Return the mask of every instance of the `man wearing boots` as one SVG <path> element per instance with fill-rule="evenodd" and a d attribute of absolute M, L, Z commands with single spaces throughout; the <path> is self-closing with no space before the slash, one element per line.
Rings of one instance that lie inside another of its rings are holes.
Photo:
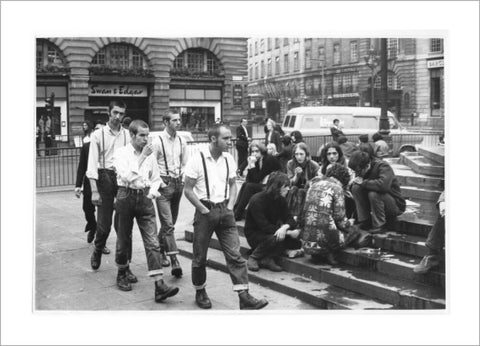
<path fill-rule="evenodd" d="M 110 116 L 107 124 L 93 132 L 91 138 L 86 176 L 89 178 L 92 192 L 92 204 L 97 205 L 97 226 L 94 244 L 95 248 L 91 258 L 91 265 L 92 269 L 96 270 L 100 267 L 102 252 L 108 254 L 104 250 L 111 229 L 114 206 L 114 198 L 117 193 L 117 180 L 113 165 L 113 157 L 114 151 L 127 145 L 130 141 L 130 137 L 127 130 L 121 127 L 121 121 L 125 114 L 126 110 L 126 104 L 122 101 L 112 101 L 109 106 L 109 112 Z M 136 276 L 127 268 L 128 275 L 132 282 L 136 282 Z M 131 250 L 128 258 L 131 259 Z"/>
<path fill-rule="evenodd" d="M 181 118 L 179 113 L 174 111 L 169 111 L 163 118 L 165 129 L 159 136 L 154 138 L 152 142 L 154 151 L 154 157 L 156 158 L 160 173 L 161 178 L 159 191 L 160 195 L 156 200 L 156 204 L 161 224 L 158 236 L 162 255 L 162 266 L 170 266 L 166 255 L 170 256 L 172 267 L 171 273 L 176 277 L 182 277 L 182 269 L 176 256 L 179 252 L 176 243 L 174 233 L 175 225 L 178 215 L 180 202 L 184 188 L 183 175 L 187 159 L 187 145 L 186 141 L 181 139 L 177 132 L 181 125 Z"/>
<path fill-rule="evenodd" d="M 167 286 L 163 280 L 163 271 L 161 261 L 160 248 L 157 237 L 156 228 L 156 216 L 153 201 L 159 194 L 158 190 L 161 179 L 159 173 L 157 162 L 152 154 L 153 150 L 151 144 L 147 145 L 149 130 L 148 124 L 141 120 L 133 120 L 129 127 L 131 139 L 129 144 L 115 151 L 113 159 L 113 164 L 117 174 L 118 192 L 116 198 L 117 226 L 116 263 L 118 267 L 117 285 L 120 290 L 127 291 L 132 290 L 131 281 L 128 277 L 127 272 L 129 265 L 129 261 L 133 222 L 136 219 L 143 241 L 147 259 L 148 275 L 155 279 L 155 301 L 160 302 L 178 293 L 179 288 Z"/>
<path fill-rule="evenodd" d="M 192 281 L 196 291 L 196 302 L 199 307 L 205 309 L 211 308 L 211 302 L 206 292 L 206 264 L 208 247 L 213 232 L 215 232 L 220 243 L 226 259 L 227 265 L 233 284 L 233 290 L 239 293 L 240 309 L 261 309 L 269 303 L 264 299 L 259 300 L 250 295 L 248 289 L 248 279 L 246 263 L 240 253 L 240 243 L 233 212 L 233 207 L 236 195 L 236 164 L 233 157 L 227 151 L 231 144 L 232 135 L 229 129 L 223 125 L 215 125 L 208 131 L 209 147 L 194 155 L 187 164 L 185 172 L 185 196 L 195 207 L 193 244 Z"/>

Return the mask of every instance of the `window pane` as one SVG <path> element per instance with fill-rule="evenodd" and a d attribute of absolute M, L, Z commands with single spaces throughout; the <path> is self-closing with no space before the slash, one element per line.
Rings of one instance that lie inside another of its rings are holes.
<path fill-rule="evenodd" d="M 186 89 L 186 99 L 193 99 L 202 100 L 205 98 L 204 91 L 203 89 Z"/>
<path fill-rule="evenodd" d="M 211 74 L 215 73 L 218 69 L 217 59 L 216 58 L 213 54 L 209 53 L 207 53 L 207 71 Z"/>
<path fill-rule="evenodd" d="M 356 41 L 352 41 L 351 43 L 350 41 L 350 58 L 351 62 L 357 62 L 358 60 L 358 45 Z"/>
<path fill-rule="evenodd" d="M 181 53 L 176 59 L 174 62 L 174 68 L 179 69 L 183 69 L 185 64 L 185 57 L 184 53 Z"/>
<path fill-rule="evenodd" d="M 292 115 L 290 120 L 289 127 L 294 127 L 296 119 L 296 116 L 294 115 Z"/>
<path fill-rule="evenodd" d="M 275 48 L 279 48 L 280 44 L 280 39 L 279 38 L 275 38 Z"/>
<path fill-rule="evenodd" d="M 170 89 L 169 94 L 169 98 L 172 99 L 181 99 L 181 100 L 185 99 L 185 89 Z"/>
<path fill-rule="evenodd" d="M 289 56 L 290 55 L 286 54 L 284 56 L 284 73 L 288 73 L 289 71 Z"/>
<path fill-rule="evenodd" d="M 38 43 L 37 42 L 36 48 L 37 46 L 36 53 L 36 59 L 37 67 L 42 67 L 43 65 L 43 59 L 44 59 L 43 55 L 43 51 L 44 43 L 42 42 Z"/>
<path fill-rule="evenodd" d="M 209 100 L 221 100 L 221 95 L 220 90 L 205 90 L 205 98 Z"/>
<path fill-rule="evenodd" d="M 340 64 L 340 46 L 341 45 L 337 44 L 335 46 L 334 44 L 333 56 L 334 64 Z"/>
<path fill-rule="evenodd" d="M 280 72 L 280 58 L 277 56 L 275 59 L 275 74 L 277 74 L 277 76 Z"/>
<path fill-rule="evenodd" d="M 128 68 L 128 47 L 124 45 L 112 45 L 110 48 L 110 61 L 111 65 L 122 68 Z"/>
<path fill-rule="evenodd" d="M 397 57 L 398 49 L 398 39 L 388 39 L 387 42 L 388 59 L 389 58 L 395 58 Z"/>
<path fill-rule="evenodd" d="M 193 71 L 198 72 L 203 72 L 204 70 L 204 53 L 202 52 L 188 52 L 188 68 Z"/>
<path fill-rule="evenodd" d="M 271 76 L 272 74 L 272 60 L 270 57 L 268 60 L 267 70 L 268 68 L 267 72 L 267 76 Z"/>
<path fill-rule="evenodd" d="M 443 50 L 443 39 L 431 39 L 430 44 L 430 52 L 442 52 Z"/>
<path fill-rule="evenodd" d="M 294 52 L 294 71 L 297 71 L 299 68 L 299 61 L 298 52 Z"/>
<path fill-rule="evenodd" d="M 134 50 L 132 54 L 132 63 L 133 67 L 137 67 L 142 68 L 143 66 L 143 58 L 140 52 L 136 50 Z"/>
<path fill-rule="evenodd" d="M 305 67 L 306 69 L 310 69 L 311 67 L 311 50 L 306 50 L 305 53 Z"/>

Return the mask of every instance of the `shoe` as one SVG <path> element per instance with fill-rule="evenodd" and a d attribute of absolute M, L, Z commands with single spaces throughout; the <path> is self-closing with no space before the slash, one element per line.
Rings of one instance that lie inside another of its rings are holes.
<path fill-rule="evenodd" d="M 100 251 L 94 250 L 91 256 L 91 265 L 92 269 L 96 270 L 100 267 L 101 261 L 102 252 Z"/>
<path fill-rule="evenodd" d="M 87 241 L 88 243 L 92 243 L 93 239 L 94 241 L 95 235 L 95 230 L 93 229 L 94 230 L 89 230 L 87 236 Z"/>
<path fill-rule="evenodd" d="M 371 234 L 374 234 L 383 233 L 387 231 L 387 229 L 386 224 L 385 224 L 381 226 L 376 228 L 372 228 L 367 231 Z"/>
<path fill-rule="evenodd" d="M 257 261 L 257 260 L 250 256 L 249 255 L 247 262 L 247 267 L 249 271 L 255 271 L 253 272 L 259 271 L 259 265 Z"/>
<path fill-rule="evenodd" d="M 239 293 L 239 300 L 240 310 L 256 310 L 261 309 L 267 305 L 268 303 L 269 302 L 265 299 L 261 299 L 259 300 L 255 298 L 249 294 L 248 290 L 246 290 Z"/>
<path fill-rule="evenodd" d="M 161 251 L 161 261 L 162 267 L 166 267 L 170 266 L 170 262 L 167 257 L 165 253 L 165 251 Z"/>
<path fill-rule="evenodd" d="M 164 281 L 160 280 L 155 282 L 155 301 L 157 302 L 161 302 L 167 298 L 175 295 L 179 292 L 179 288 L 178 287 L 170 286 L 166 285 Z"/>
<path fill-rule="evenodd" d="M 111 253 L 110 249 L 109 249 L 105 246 L 102 251 L 103 254 L 107 255 Z"/>
<path fill-rule="evenodd" d="M 418 273 L 422 274 L 427 272 L 431 269 L 439 265 L 441 263 L 440 262 L 439 258 L 435 255 L 427 255 L 422 258 L 422 259 L 420 263 L 413 268 L 414 273 Z"/>
<path fill-rule="evenodd" d="M 126 271 L 122 271 L 122 272 L 119 271 L 117 275 L 117 286 L 120 290 L 125 291 L 131 291 L 132 289 L 131 283 L 130 282 L 127 276 Z"/>
<path fill-rule="evenodd" d="M 268 269 L 275 272 L 279 272 L 283 271 L 282 267 L 278 266 L 273 260 L 271 257 L 269 257 L 262 259 L 259 263 L 259 267 Z"/>
<path fill-rule="evenodd" d="M 203 309 L 210 309 L 212 306 L 211 302 L 206 292 L 205 288 L 204 288 L 196 291 L 195 301 L 198 306 Z"/>
<path fill-rule="evenodd" d="M 331 265 L 338 265 L 338 261 L 336 260 L 334 255 L 332 253 L 328 253 L 326 256 L 327 263 L 329 263 Z"/>
<path fill-rule="evenodd" d="M 129 282 L 132 283 L 137 283 L 138 281 L 137 277 L 132 273 L 129 267 L 127 269 L 126 267 L 125 273 L 126 271 L 126 276 Z"/>
<path fill-rule="evenodd" d="M 171 274 L 174 276 L 178 278 L 182 277 L 183 272 L 179 262 L 175 254 L 170 256 L 171 260 L 172 267 Z"/>
<path fill-rule="evenodd" d="M 372 236 L 369 232 L 365 231 L 361 230 L 363 231 L 360 231 L 360 234 L 356 240 L 354 241 L 355 247 L 360 248 L 364 247 L 368 247 L 371 244 L 372 240 Z"/>

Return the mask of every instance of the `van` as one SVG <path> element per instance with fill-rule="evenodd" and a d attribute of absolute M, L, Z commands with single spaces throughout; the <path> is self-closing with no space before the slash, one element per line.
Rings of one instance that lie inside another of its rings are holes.
<path fill-rule="evenodd" d="M 370 141 L 372 135 L 378 131 L 381 112 L 381 108 L 369 107 L 352 107 L 330 106 L 324 106 L 320 107 L 301 107 L 293 108 L 287 112 L 283 122 L 283 129 L 287 135 L 296 130 L 301 132 L 312 153 L 315 154 L 325 142 L 311 137 L 318 136 L 331 136 L 330 128 L 333 126 L 334 119 L 338 119 L 343 132 L 349 139 L 349 141 L 358 142 L 358 135 L 364 134 L 368 134 Z M 391 112 L 387 112 L 393 143 L 392 152 L 395 157 L 401 152 L 406 151 L 416 151 L 415 145 L 421 143 L 423 139 L 422 135 L 407 130 L 402 126 Z M 331 141 L 331 137 L 327 137 L 326 142 Z"/>

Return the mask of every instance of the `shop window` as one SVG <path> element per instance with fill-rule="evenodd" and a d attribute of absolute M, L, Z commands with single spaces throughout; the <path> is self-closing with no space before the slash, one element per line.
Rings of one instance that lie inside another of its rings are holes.
<path fill-rule="evenodd" d="M 443 51 L 443 39 L 431 39 L 430 42 L 430 52 L 435 53 L 439 53 Z"/>
<path fill-rule="evenodd" d="M 333 47 L 333 62 L 335 65 L 340 64 L 340 46 L 339 44 L 335 44 Z"/>
<path fill-rule="evenodd" d="M 36 43 L 36 64 L 38 72 L 54 72 L 57 70 L 60 72 L 66 68 L 65 60 L 60 50 L 52 43 L 46 40 L 38 39 Z"/>
<path fill-rule="evenodd" d="M 350 62 L 358 62 L 358 45 L 357 41 L 351 41 L 350 44 Z"/>

